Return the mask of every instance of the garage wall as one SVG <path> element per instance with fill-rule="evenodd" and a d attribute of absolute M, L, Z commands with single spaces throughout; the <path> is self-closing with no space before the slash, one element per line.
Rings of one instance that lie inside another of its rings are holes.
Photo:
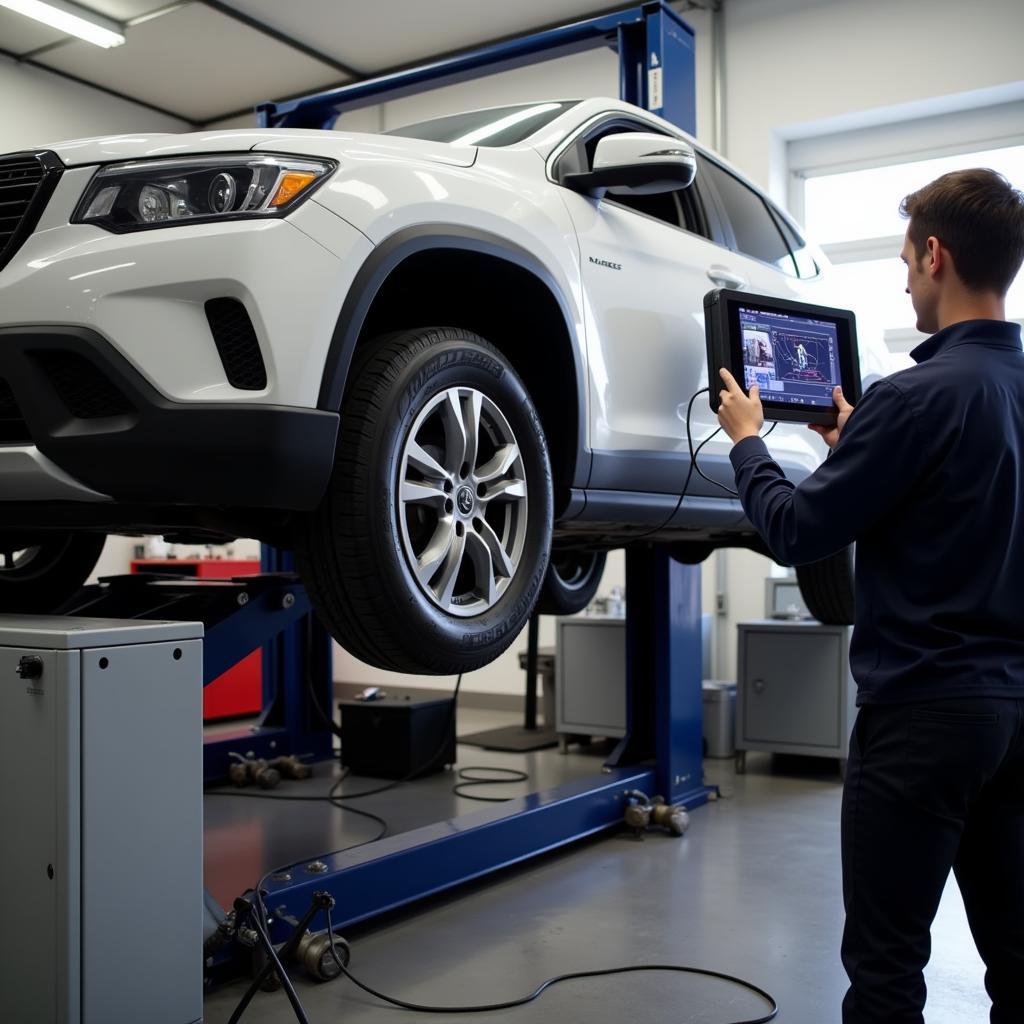
<path fill-rule="evenodd" d="M 20 64 L 6 57 L 0 57 L 0 96 L 6 99 L 3 117 L 0 121 L 0 153 L 15 151 L 41 144 L 77 138 L 132 132 L 179 132 L 188 129 L 187 122 L 159 114 L 149 109 L 73 82 L 43 70 Z"/>
<path fill-rule="evenodd" d="M 1024 37 L 1024 5 L 1018 0 L 986 0 L 969 6 L 954 0 L 725 0 L 726 155 L 780 201 L 785 201 L 785 140 L 1002 102 L 1024 95 L 1021 41 Z"/>

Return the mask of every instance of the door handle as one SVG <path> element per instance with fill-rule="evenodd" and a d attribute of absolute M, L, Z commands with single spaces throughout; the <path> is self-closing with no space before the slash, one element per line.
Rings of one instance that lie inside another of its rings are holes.
<path fill-rule="evenodd" d="M 712 264 L 707 271 L 707 277 L 714 283 L 722 287 L 737 289 L 744 289 L 747 285 L 747 280 L 743 277 L 733 272 L 726 267 L 718 264 Z"/>

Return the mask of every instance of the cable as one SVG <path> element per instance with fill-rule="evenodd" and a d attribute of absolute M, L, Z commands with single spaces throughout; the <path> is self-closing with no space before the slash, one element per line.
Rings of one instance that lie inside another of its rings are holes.
<path fill-rule="evenodd" d="M 778 1012 L 778 1004 L 772 995 L 758 986 L 737 977 L 708 969 L 678 965 L 653 964 L 633 965 L 569 973 L 547 979 L 535 990 L 527 996 L 499 1003 L 467 1006 L 432 1006 L 413 1003 L 388 996 L 374 989 L 354 976 L 333 952 L 335 934 L 329 907 L 326 912 L 330 948 L 336 964 L 355 985 L 372 996 L 397 1007 L 417 1012 L 432 1013 L 482 1013 L 514 1008 L 527 1004 L 535 1000 L 550 987 L 568 980 L 653 971 L 682 973 L 708 977 L 726 981 L 752 992 L 764 1000 L 769 1006 L 769 1013 L 760 1017 L 734 1021 L 729 1024 L 765 1024 L 774 1019 Z"/>
<path fill-rule="evenodd" d="M 693 404 L 698 396 L 711 392 L 708 386 L 693 393 L 687 404 L 686 419 L 686 429 L 688 450 L 690 462 L 687 474 L 681 491 L 675 505 L 670 513 L 661 523 L 649 530 L 630 538 L 630 544 L 661 532 L 672 521 L 679 510 L 687 493 L 694 471 L 706 481 L 724 490 L 732 497 L 738 497 L 738 493 L 721 483 L 706 476 L 697 463 L 697 459 L 704 446 L 722 431 L 721 425 L 700 442 L 695 451 L 694 447 L 691 428 L 691 416 Z M 767 437 L 775 428 L 778 422 L 773 422 L 770 428 L 761 437 Z"/>
<path fill-rule="evenodd" d="M 465 789 L 486 785 L 505 785 L 523 782 L 529 779 L 528 773 L 516 769 L 491 766 L 472 766 L 458 770 L 458 778 L 463 780 L 452 787 L 452 792 L 463 798 L 484 802 L 507 802 L 514 797 L 481 796 L 466 793 Z M 503 777 L 491 777 L 469 774 L 487 772 L 494 773 Z"/>
<path fill-rule="evenodd" d="M 731 496 L 738 497 L 738 491 L 734 490 L 726 485 L 707 476 L 701 469 L 695 458 L 694 463 L 694 468 L 699 476 L 709 483 L 724 490 Z M 769 428 L 763 435 L 759 435 L 762 439 L 768 437 L 776 427 L 779 421 L 774 421 Z M 717 433 L 723 428 L 719 427 L 715 432 L 706 439 L 697 450 L 697 454 L 699 454 L 700 448 Z"/>
<path fill-rule="evenodd" d="M 204 796 L 215 796 L 256 799 L 307 802 L 326 802 L 344 811 L 375 821 L 381 826 L 381 830 L 375 837 L 334 852 L 341 853 L 374 842 L 388 834 L 390 827 L 388 823 L 383 817 L 361 809 L 347 806 L 329 792 L 326 794 L 312 795 L 233 790 L 206 790 Z"/>

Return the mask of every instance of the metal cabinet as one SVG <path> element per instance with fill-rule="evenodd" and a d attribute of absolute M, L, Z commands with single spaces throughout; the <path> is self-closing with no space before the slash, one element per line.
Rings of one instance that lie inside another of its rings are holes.
<path fill-rule="evenodd" d="M 99 1024 L 143 1020 L 150 1024 L 189 1024 L 202 1019 L 203 835 L 201 703 L 202 693 L 202 624 L 196 623 L 22 616 L 0 616 L 0 771 L 7 784 L 0 788 L 0 876 L 5 880 L 4 925 L 0 932 L 0 982 L 4 1021 L 37 1024 Z"/>
<path fill-rule="evenodd" d="M 556 727 L 563 751 L 571 735 L 619 738 L 626 733 L 626 619 L 579 616 L 559 619 L 557 623 L 556 692 Z"/>
<path fill-rule="evenodd" d="M 739 624 L 738 674 L 736 741 L 738 772 L 745 770 L 745 752 L 753 750 L 839 758 L 842 771 L 848 754 L 849 733 L 855 713 L 855 686 L 848 666 L 849 627 L 823 625 L 815 622 L 762 621 Z"/>

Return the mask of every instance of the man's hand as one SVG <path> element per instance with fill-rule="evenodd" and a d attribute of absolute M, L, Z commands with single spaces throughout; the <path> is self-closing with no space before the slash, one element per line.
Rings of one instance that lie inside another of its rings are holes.
<path fill-rule="evenodd" d="M 720 393 L 719 422 L 734 444 L 748 437 L 758 435 L 764 421 L 763 411 L 759 396 L 759 390 L 756 385 L 751 386 L 748 398 L 733 377 L 726 368 L 720 368 L 720 374 L 725 387 Z"/>
<path fill-rule="evenodd" d="M 841 432 L 854 408 L 851 404 L 845 400 L 841 387 L 834 387 L 833 392 L 834 402 L 838 409 L 837 424 L 833 427 L 815 424 L 809 424 L 810 429 L 819 434 L 830 448 L 834 448 L 838 442 Z"/>

